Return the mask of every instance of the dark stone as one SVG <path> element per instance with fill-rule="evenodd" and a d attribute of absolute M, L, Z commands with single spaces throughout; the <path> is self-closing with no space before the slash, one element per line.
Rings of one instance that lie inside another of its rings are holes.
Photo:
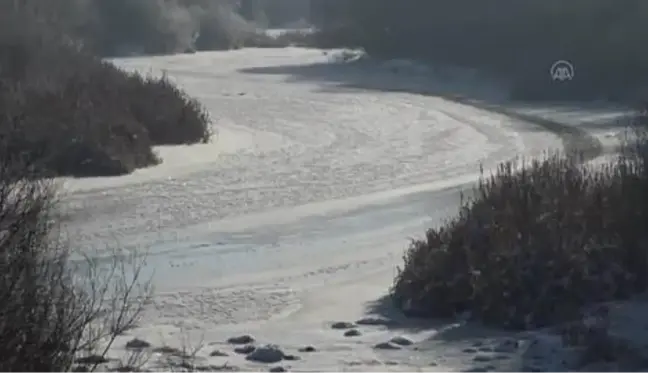
<path fill-rule="evenodd" d="M 401 347 L 397 345 L 393 344 L 389 342 L 384 342 L 374 345 L 374 349 L 389 350 L 397 350 L 401 349 Z"/>
<path fill-rule="evenodd" d="M 237 347 L 234 349 L 234 352 L 238 354 L 242 354 L 246 355 L 251 353 L 255 351 L 256 349 L 256 347 L 252 345 L 247 345 L 243 346 Z"/>
<path fill-rule="evenodd" d="M 229 338 L 226 343 L 233 344 L 249 344 L 255 342 L 255 340 L 252 336 L 248 335 L 241 335 L 243 336 L 238 336 Z"/>
<path fill-rule="evenodd" d="M 353 337 L 360 336 L 361 334 L 361 332 L 356 329 L 351 329 L 346 331 L 345 330 L 344 336 L 347 337 Z"/>
<path fill-rule="evenodd" d="M 151 345 L 149 342 L 136 338 L 134 338 L 134 339 L 126 343 L 126 348 L 129 349 L 142 349 L 151 347 Z"/>
<path fill-rule="evenodd" d="M 348 322 L 334 322 L 331 326 L 332 329 L 338 329 L 336 330 L 345 329 L 350 329 L 355 327 L 355 324 Z"/>
<path fill-rule="evenodd" d="M 414 342 L 411 340 L 407 338 L 400 336 L 398 336 L 393 338 L 389 341 L 392 343 L 401 346 L 409 346 L 413 344 Z"/>

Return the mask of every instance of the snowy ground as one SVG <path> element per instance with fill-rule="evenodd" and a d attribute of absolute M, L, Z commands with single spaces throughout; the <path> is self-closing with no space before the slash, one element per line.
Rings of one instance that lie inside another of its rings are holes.
<path fill-rule="evenodd" d="M 480 162 L 488 168 L 519 155 L 538 156 L 548 148 L 561 148 L 562 138 L 532 123 L 448 100 L 441 93 L 452 86 L 452 80 L 440 80 L 438 94 L 413 94 L 421 84 L 420 72 L 396 76 L 383 66 L 324 65 L 333 54 L 315 50 L 290 48 L 201 53 L 175 56 L 136 58 L 115 61 L 120 67 L 158 74 L 163 71 L 211 110 L 218 134 L 213 144 L 158 149 L 165 163 L 121 178 L 67 179 L 68 230 L 80 247 L 116 246 L 149 252 L 147 274 L 155 274 L 156 297 L 141 326 L 120 339 L 112 357 L 118 357 L 126 341 L 136 336 L 157 345 L 179 346 L 183 333 L 194 343 L 201 338 L 209 345 L 199 355 L 204 366 L 228 364 L 246 370 L 267 370 L 270 366 L 249 361 L 225 340 L 244 333 L 254 336 L 260 344 L 273 343 L 301 359 L 278 363 L 294 371 L 439 370 L 489 369 L 516 370 L 531 366 L 522 342 L 516 348 L 518 337 L 453 323 L 417 323 L 400 319 L 384 299 L 409 238 L 422 236 L 426 227 L 438 224 L 456 209 L 460 194 L 477 176 Z M 619 129 L 606 125 L 621 112 L 609 109 L 515 107 L 510 110 L 581 126 L 612 149 Z M 392 325 L 358 325 L 359 336 L 344 337 L 345 331 L 331 328 L 332 321 L 356 321 L 373 314 L 392 319 Z M 344 86 L 332 82 L 343 79 L 399 85 L 395 90 Z M 377 349 L 374 345 L 402 335 L 415 343 L 395 350 Z M 317 63 L 317 74 L 336 79 L 296 79 L 291 69 L 305 68 Z M 216 348 L 229 356 L 208 356 Z M 298 351 L 312 344 L 314 352 Z"/>

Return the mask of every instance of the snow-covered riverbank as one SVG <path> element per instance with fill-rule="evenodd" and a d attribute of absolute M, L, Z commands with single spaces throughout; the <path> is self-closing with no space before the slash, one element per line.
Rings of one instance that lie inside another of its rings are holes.
<path fill-rule="evenodd" d="M 211 110 L 218 133 L 214 144 L 159 148 L 164 164 L 123 177 L 66 181 L 70 221 L 66 227 L 79 245 L 118 245 L 148 251 L 147 274 L 155 272 L 156 296 L 141 325 L 119 339 L 112 357 L 118 357 L 128 340 L 138 336 L 156 346 L 184 344 L 181 335 L 188 335 L 193 345 L 203 338 L 207 345 L 199 354 L 199 364 L 215 369 L 225 363 L 246 370 L 268 369 L 269 365 L 251 361 L 227 338 L 250 334 L 262 344 L 278 344 L 286 354 L 300 357 L 273 363 L 297 371 L 346 370 L 453 370 L 476 369 L 519 370 L 531 363 L 524 352 L 528 342 L 519 336 L 447 322 L 420 324 L 395 315 L 384 298 L 408 241 L 456 211 L 459 194 L 477 178 L 480 162 L 487 168 L 520 155 L 537 157 L 548 148 L 559 149 L 563 144 L 559 136 L 531 123 L 453 101 L 439 95 L 410 93 L 405 88 L 421 84 L 420 73 L 394 75 L 390 68 L 324 65 L 335 52 L 298 48 L 245 50 L 158 57 L 141 57 L 116 61 L 119 66 L 144 72 L 165 73 Z M 518 107 L 511 109 L 581 127 L 595 138 L 610 141 L 610 150 L 620 129 L 588 124 L 616 119 L 622 113 L 611 109 Z M 331 82 L 347 75 L 357 81 L 398 81 L 399 89 L 394 91 L 342 86 Z M 333 80 L 295 78 L 290 70 L 315 65 L 319 74 L 335 75 Z M 365 322 L 343 329 L 333 328 L 332 323 L 379 316 L 391 320 L 385 325 Z M 404 338 L 378 348 L 395 337 Z"/>

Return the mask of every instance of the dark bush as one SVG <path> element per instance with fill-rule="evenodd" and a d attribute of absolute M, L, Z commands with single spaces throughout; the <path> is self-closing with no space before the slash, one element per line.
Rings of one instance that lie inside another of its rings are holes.
<path fill-rule="evenodd" d="M 96 57 L 54 39 L 45 40 L 38 32 L 23 33 L 11 29 L 4 33 L 0 32 L 0 82 L 0 135 L 14 139 L 5 150 L 13 156 L 19 155 L 54 176 L 111 176 L 129 173 L 138 168 L 155 165 L 158 161 L 152 150 L 152 145 L 171 144 L 185 144 L 208 141 L 210 137 L 210 126 L 208 114 L 199 104 L 164 78 L 144 78 L 134 73 L 127 73 Z M 39 24 L 35 23 L 29 30 L 38 30 Z"/>
<path fill-rule="evenodd" d="M 54 175 L 95 176 L 124 174 L 156 162 L 147 133 L 140 123 L 135 120 L 129 111 L 127 98 L 116 84 L 115 78 L 119 78 L 122 73 L 106 64 L 87 56 L 57 53 L 47 60 L 51 67 L 49 71 L 40 71 L 37 66 L 23 79 L 15 80 L 10 76 L 4 78 L 2 101 L 3 112 L 11 115 L 0 122 L 0 131 L 6 136 L 16 139 L 9 147 L 13 156 L 20 154 L 32 163 L 36 163 Z M 33 57 L 45 57 L 41 52 Z M 71 67 L 64 67 L 69 62 Z"/>
<path fill-rule="evenodd" d="M 127 174 L 138 168 L 157 164 L 158 160 L 151 146 L 209 142 L 210 134 L 209 116 L 196 100 L 189 97 L 166 78 L 143 77 L 134 73 L 128 73 L 89 53 L 74 36 L 75 24 L 92 23 L 93 17 L 83 12 L 93 8 L 90 0 L 57 0 L 56 4 L 43 3 L 38 0 L 27 0 L 23 2 L 8 2 L 0 0 L 0 75 L 0 133 L 3 138 L 12 138 L 11 142 L 3 142 L 0 151 L 16 159 L 21 159 L 40 169 L 40 174 L 50 176 L 111 176 Z M 169 10 L 152 1 L 141 0 L 138 9 L 157 10 L 166 16 Z M 152 17 L 162 16 L 156 13 Z"/>
<path fill-rule="evenodd" d="M 466 312 L 486 323 L 514 328 L 533 328 L 579 317 L 582 306 L 594 302 L 625 298 L 648 287 L 648 168 L 645 141 L 615 161 L 599 168 L 581 166 L 571 158 L 552 155 L 520 170 L 512 163 L 502 164 L 494 175 L 481 178 L 472 198 L 462 201 L 459 215 L 438 228 L 427 230 L 426 239 L 414 241 L 404 257 L 405 262 L 394 282 L 392 294 L 397 304 L 409 312 L 422 316 L 447 317 Z"/>
<path fill-rule="evenodd" d="M 191 98 L 169 81 L 166 76 L 159 78 L 150 76 L 146 78 L 136 74 L 130 74 L 125 82 L 125 91 L 130 100 L 129 106 L 135 120 L 142 124 L 147 131 L 152 142 L 156 145 L 190 144 L 200 142 L 205 143 L 209 141 L 211 137 L 210 119 L 208 114 L 197 100 Z"/>

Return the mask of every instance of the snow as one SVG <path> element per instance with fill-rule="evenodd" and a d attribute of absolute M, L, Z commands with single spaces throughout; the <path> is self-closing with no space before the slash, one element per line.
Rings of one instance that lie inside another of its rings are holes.
<path fill-rule="evenodd" d="M 456 211 L 460 193 L 477 178 L 480 162 L 487 169 L 519 155 L 538 156 L 548 148 L 560 148 L 562 143 L 556 135 L 506 116 L 448 100 L 439 95 L 408 93 L 405 88 L 420 86 L 423 69 L 396 77 L 383 66 L 324 65 L 335 52 L 299 48 L 253 49 L 172 56 L 131 58 L 114 61 L 119 67 L 157 74 L 164 73 L 207 106 L 219 134 L 211 144 L 157 148 L 164 161 L 161 165 L 116 178 L 66 179 L 67 232 L 81 248 L 118 245 L 148 252 L 146 273 L 155 275 L 156 295 L 140 327 L 119 338 L 115 355 L 134 336 L 158 345 L 180 346 L 183 334 L 193 342 L 202 338 L 211 345 L 198 355 L 206 365 L 228 364 L 246 370 L 257 370 L 264 366 L 246 359 L 225 342 L 232 336 L 250 334 L 261 344 L 276 344 L 287 354 L 296 354 L 302 359 L 282 362 L 283 366 L 302 371 L 457 370 L 489 365 L 510 370 L 522 369 L 523 347 L 504 354 L 506 358 L 475 356 L 516 336 L 452 321 L 422 323 L 399 319 L 384 299 L 409 238 L 418 236 Z M 340 78 L 398 83 L 398 91 L 335 85 L 314 79 L 294 79 L 289 69 L 319 63 L 320 72 Z M 397 326 L 358 325 L 359 337 L 345 337 L 342 331 L 329 328 L 336 321 L 352 322 L 376 314 L 397 321 Z M 610 110 L 595 112 L 589 109 L 573 108 L 559 112 L 566 124 L 581 126 L 584 113 L 596 120 L 612 115 Z M 374 345 L 402 336 L 414 342 L 397 350 L 378 350 Z M 558 115 L 556 109 L 546 107 L 533 115 Z M 254 73 L 254 69 L 285 69 L 285 73 Z M 227 352 L 230 356 L 208 356 L 213 349 Z M 317 350 L 306 354 L 297 351 L 311 344 Z M 438 85 L 449 88 L 453 80 L 444 78 Z M 464 90 L 471 86 L 465 78 L 458 87 Z"/>
<path fill-rule="evenodd" d="M 315 32 L 315 28 L 311 27 L 305 28 L 275 28 L 260 30 L 259 31 L 263 32 L 267 35 L 276 38 L 288 33 L 294 33 L 309 34 Z"/>
<path fill-rule="evenodd" d="M 160 146 L 155 149 L 163 163 L 155 167 L 140 169 L 131 174 L 117 177 L 107 177 L 77 180 L 68 178 L 64 180 L 67 192 L 85 192 L 94 190 L 121 187 L 128 185 L 166 179 L 177 176 L 189 174 L 202 169 L 222 157 L 242 151 L 248 151 L 256 145 L 253 134 L 238 128 L 233 124 L 219 126 L 214 142 L 207 144 L 168 146 Z"/>

